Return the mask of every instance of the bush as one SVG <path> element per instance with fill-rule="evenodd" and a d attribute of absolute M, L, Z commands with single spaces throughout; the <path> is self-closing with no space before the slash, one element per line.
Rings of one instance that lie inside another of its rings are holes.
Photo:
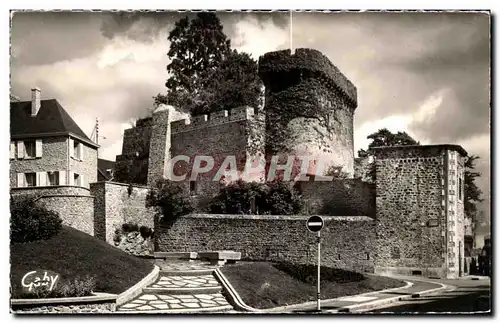
<path fill-rule="evenodd" d="M 122 232 L 125 233 L 135 232 L 139 231 L 139 227 L 136 223 L 130 222 L 126 223 L 125 222 L 122 226 Z"/>
<path fill-rule="evenodd" d="M 172 221 L 181 216 L 191 213 L 194 209 L 193 202 L 189 195 L 177 184 L 165 179 L 163 179 L 158 181 L 154 187 L 150 189 L 146 198 L 146 207 L 155 207 L 159 208 L 161 215 L 161 221 Z"/>
<path fill-rule="evenodd" d="M 48 239 L 57 234 L 60 230 L 62 226 L 62 220 L 57 212 L 49 210 L 43 205 L 31 199 L 22 198 L 20 199 L 15 199 L 11 198 L 10 203 L 11 218 L 10 227 L 10 240 L 17 243 L 44 240 Z"/>
<path fill-rule="evenodd" d="M 297 190 L 288 183 L 280 181 L 276 181 L 268 184 L 269 188 L 269 192 L 266 198 L 266 205 L 268 205 L 269 210 L 270 214 L 281 215 L 288 215 L 299 214 L 302 209 L 304 204 L 301 196 Z"/>
<path fill-rule="evenodd" d="M 251 214 L 251 201 L 255 198 L 256 211 L 260 214 L 290 215 L 299 213 L 303 205 L 301 196 L 297 190 L 285 182 L 278 181 L 267 183 L 246 182 L 239 180 L 221 189 L 220 193 L 215 197 L 210 205 L 210 212 L 224 214 Z"/>
<path fill-rule="evenodd" d="M 140 233 L 143 238 L 146 239 L 152 236 L 152 229 L 146 226 L 141 226 L 139 230 Z"/>
<path fill-rule="evenodd" d="M 51 291 L 45 288 L 39 288 L 36 292 L 30 293 L 26 293 L 19 296 L 19 298 L 53 298 L 76 297 L 91 296 L 96 288 L 96 281 L 95 277 L 87 276 L 83 278 L 76 277 L 73 281 L 66 281 L 58 282 L 55 288 Z"/>

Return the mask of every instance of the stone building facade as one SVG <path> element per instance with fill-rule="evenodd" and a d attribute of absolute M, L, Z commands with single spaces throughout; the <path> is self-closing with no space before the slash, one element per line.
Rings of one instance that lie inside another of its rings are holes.
<path fill-rule="evenodd" d="M 373 149 L 376 162 L 376 248 L 375 271 L 381 273 L 420 274 L 427 276 L 454 278 L 463 275 L 464 257 L 464 211 L 463 204 L 464 158 L 467 154 L 460 146 L 450 145 L 429 145 L 423 146 L 379 147 Z"/>
<path fill-rule="evenodd" d="M 10 149 L 10 191 L 12 196 L 31 196 L 38 199 L 50 208 L 59 212 L 64 223 L 90 234 L 93 234 L 93 223 L 92 197 L 89 192 L 89 183 L 97 181 L 97 144 L 91 141 L 56 100 L 41 100 L 41 91 L 37 88 L 33 88 L 31 101 L 13 100 L 10 105 L 10 132 L 11 136 Z"/>

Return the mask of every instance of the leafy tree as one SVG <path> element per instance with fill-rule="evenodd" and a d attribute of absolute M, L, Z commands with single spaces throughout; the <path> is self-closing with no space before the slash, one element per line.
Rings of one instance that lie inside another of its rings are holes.
<path fill-rule="evenodd" d="M 474 171 L 475 167 L 475 161 L 480 157 L 473 155 L 466 157 L 465 163 L 464 186 L 464 201 L 465 215 L 470 218 L 475 222 L 477 217 L 477 203 L 484 201 L 481 197 L 482 196 L 482 192 L 477 186 L 475 182 L 476 178 L 481 176 L 481 173 Z"/>
<path fill-rule="evenodd" d="M 376 147 L 392 146 L 415 145 L 420 145 L 420 143 L 415 140 L 409 135 L 405 132 L 400 132 L 394 133 L 390 132 L 387 128 L 383 128 L 374 133 L 370 134 L 367 138 L 372 140 L 367 149 L 370 149 Z"/>
<path fill-rule="evenodd" d="M 175 183 L 165 179 L 162 179 L 157 181 L 155 185 L 148 192 L 146 199 L 146 207 L 157 207 L 161 212 L 161 220 L 165 223 L 171 223 L 181 216 L 189 214 L 194 210 L 193 201 L 181 187 Z"/>
<path fill-rule="evenodd" d="M 239 53 L 235 50 L 231 50 L 230 43 L 223 31 L 221 23 L 214 13 L 199 13 L 195 19 L 190 20 L 186 17 L 177 22 L 169 37 L 171 44 L 168 55 L 172 62 L 167 66 L 167 71 L 172 74 L 165 84 L 168 90 L 168 95 L 158 94 L 155 98 L 155 104 L 165 103 L 173 105 L 189 112 L 193 115 L 204 114 L 225 109 L 229 110 L 241 106 L 260 106 L 262 94 L 261 92 L 262 84 L 258 75 L 258 63 L 246 53 Z"/>
<path fill-rule="evenodd" d="M 212 112 L 222 110 L 228 110 L 243 106 L 251 106 L 255 107 L 261 105 L 261 94 L 262 83 L 258 74 L 258 65 L 256 60 L 252 59 L 250 55 L 244 52 L 238 53 L 235 49 L 228 54 L 219 67 L 207 75 L 206 87 L 200 92 L 200 96 L 202 103 L 195 108 L 192 114 L 199 114 Z"/>
<path fill-rule="evenodd" d="M 167 66 L 167 70 L 171 75 L 167 80 L 165 85 L 168 90 L 167 96 L 159 94 L 155 99 L 155 103 L 164 103 L 191 110 L 200 103 L 200 93 L 209 80 L 208 75 L 211 75 L 214 70 L 218 68 L 223 60 L 230 50 L 230 43 L 223 31 L 222 24 L 214 12 L 199 12 L 195 18 L 190 20 L 187 16 L 176 22 L 174 28 L 169 34 L 170 48 L 167 56 L 172 60 Z"/>

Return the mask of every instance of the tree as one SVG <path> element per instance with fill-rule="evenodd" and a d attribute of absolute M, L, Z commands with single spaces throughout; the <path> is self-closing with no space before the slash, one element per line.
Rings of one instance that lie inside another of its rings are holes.
<path fill-rule="evenodd" d="M 256 107 L 261 104 L 262 92 L 261 93 L 262 83 L 258 74 L 258 66 L 257 61 L 253 59 L 246 53 L 238 53 L 235 49 L 225 57 L 220 66 L 207 75 L 206 86 L 201 90 L 200 95 L 202 103 L 195 108 L 194 114 L 199 114 L 212 112 L 222 110 L 228 110 L 243 106 L 249 106 Z"/>
<path fill-rule="evenodd" d="M 476 203 L 482 202 L 484 200 L 480 197 L 482 196 L 482 192 L 477 186 L 475 182 L 476 178 L 481 176 L 481 173 L 474 171 L 475 167 L 475 161 L 480 157 L 473 155 L 467 156 L 464 165 L 465 169 L 464 180 L 464 201 L 465 215 L 470 218 L 471 218 L 473 222 L 476 222 L 477 214 L 477 207 Z"/>
<path fill-rule="evenodd" d="M 383 128 L 374 133 L 370 134 L 367 138 L 372 140 L 367 149 L 370 149 L 376 147 L 394 146 L 413 145 L 420 145 L 420 143 L 415 140 L 409 135 L 405 132 L 400 132 L 394 133 L 390 132 L 387 128 Z"/>
<path fill-rule="evenodd" d="M 169 33 L 170 48 L 168 54 L 171 61 L 167 66 L 167 70 L 171 75 L 167 80 L 165 85 L 168 90 L 167 96 L 159 94 L 155 99 L 155 103 L 164 103 L 176 106 L 190 111 L 199 104 L 200 99 L 199 95 L 209 80 L 207 76 L 217 69 L 230 50 L 230 43 L 223 31 L 222 24 L 214 12 L 199 12 L 192 21 L 186 16 L 175 23 L 174 29 Z"/>

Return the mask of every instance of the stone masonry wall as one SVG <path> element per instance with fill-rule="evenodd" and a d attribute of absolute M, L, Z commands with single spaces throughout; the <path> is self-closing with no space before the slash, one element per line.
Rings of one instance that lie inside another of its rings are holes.
<path fill-rule="evenodd" d="M 155 236 L 157 251 L 187 252 L 192 251 L 233 250 L 242 253 L 242 260 L 263 261 L 288 261 L 296 263 L 317 264 L 317 235 L 308 231 L 306 227 L 306 217 L 294 216 L 219 215 L 204 215 L 190 215 L 179 218 L 171 227 L 161 225 L 157 227 Z M 362 271 L 373 272 L 373 261 L 374 221 L 366 217 L 324 217 L 325 225 L 321 232 L 322 241 L 321 252 L 322 263 L 326 266 Z"/>
<path fill-rule="evenodd" d="M 189 163 L 180 161 L 175 164 L 174 174 L 178 176 L 187 175 L 184 184 L 187 189 L 193 163 L 195 157 L 200 155 L 213 157 L 214 161 L 214 166 L 211 172 L 198 174 L 195 194 L 202 194 L 206 196 L 212 196 L 219 192 L 219 182 L 212 180 L 227 156 L 235 156 L 234 160 L 239 171 L 243 170 L 248 156 L 264 151 L 263 136 L 264 124 L 260 114 L 255 116 L 253 107 L 237 108 L 230 112 L 226 111 L 220 111 L 209 115 L 195 116 L 188 124 L 183 120 L 172 122 L 172 137 L 171 157 L 182 155 L 190 157 Z"/>
<path fill-rule="evenodd" d="M 23 188 L 15 189 L 11 189 L 11 195 L 14 197 L 31 197 L 36 198 L 39 202 L 43 204 L 50 210 L 57 212 L 63 221 L 63 224 L 74 228 L 90 235 L 94 235 L 94 198 L 86 188 L 69 186 L 61 186 L 57 187 Z"/>
<path fill-rule="evenodd" d="M 95 210 L 95 219 L 96 237 L 112 244 L 115 230 L 120 228 L 125 223 L 132 222 L 138 224 L 139 227 L 144 225 L 150 228 L 154 228 L 154 221 L 155 209 L 146 208 L 145 200 L 148 191 L 147 187 L 133 186 L 129 196 L 129 185 L 121 183 L 105 182 L 91 183 L 91 191 L 95 198 L 94 208 Z"/>
<path fill-rule="evenodd" d="M 68 137 L 47 137 L 42 139 L 42 158 L 22 159 L 18 159 L 17 144 L 16 140 L 16 159 L 10 159 L 10 187 L 13 188 L 17 187 L 17 173 L 51 171 L 60 171 L 67 170 L 68 166 Z"/>
<path fill-rule="evenodd" d="M 158 180 L 164 177 L 167 164 L 171 156 L 171 148 L 173 144 L 173 140 L 171 137 L 172 122 L 183 119 L 188 118 L 188 115 L 177 110 L 171 106 L 162 105 L 154 112 L 153 116 L 150 145 L 149 150 L 148 170 L 147 179 L 147 185 L 152 186 Z"/>
<path fill-rule="evenodd" d="M 375 185 L 356 179 L 347 179 L 345 180 L 321 181 L 297 182 L 298 187 L 307 203 L 309 213 L 336 216 L 367 216 L 374 219 L 376 214 L 375 199 Z"/>
<path fill-rule="evenodd" d="M 338 101 L 331 101 L 324 97 L 319 96 L 318 100 L 328 107 L 332 114 L 325 120 L 301 117 L 295 118 L 288 124 L 289 133 L 294 134 L 290 140 L 294 142 L 292 150 L 296 155 L 305 156 L 316 156 L 316 158 L 324 158 L 327 162 L 324 170 L 327 171 L 330 166 L 343 166 L 342 170 L 347 173 L 352 177 L 354 173 L 353 125 L 354 117 L 353 112 L 341 98 L 337 98 Z M 269 126 L 274 127 L 271 123 Z M 328 126 L 324 125 L 328 122 Z"/>
<path fill-rule="evenodd" d="M 445 151 L 443 147 L 427 146 L 401 148 L 396 147 L 375 149 L 376 171 L 376 187 L 377 225 L 375 271 L 380 273 L 389 272 L 397 272 L 411 275 L 413 271 L 421 271 L 423 275 L 446 277 L 445 258 L 445 243 L 446 217 L 444 212 L 443 197 L 444 187 L 442 183 Z"/>
<path fill-rule="evenodd" d="M 116 161 L 113 181 L 125 183 L 132 183 L 146 185 L 147 183 L 147 178 L 150 140 L 152 127 L 152 118 L 147 118 L 145 119 L 138 120 L 135 127 L 125 130 L 121 155 L 116 156 Z"/>
<path fill-rule="evenodd" d="M 365 157 L 359 157 L 354 159 L 354 179 L 358 178 L 366 182 L 374 183 L 374 182 L 371 175 L 374 171 L 375 165 L 374 161 L 373 156 L 367 156 Z"/>
<path fill-rule="evenodd" d="M 259 57 L 259 73 L 266 87 L 266 149 L 268 154 L 274 154 L 278 153 L 299 156 L 311 156 L 325 164 L 322 175 L 327 171 L 330 166 L 340 166 L 352 177 L 354 172 L 353 129 L 354 110 L 357 106 L 357 89 L 320 51 L 301 48 L 292 53 L 288 50 L 271 52 Z"/>

